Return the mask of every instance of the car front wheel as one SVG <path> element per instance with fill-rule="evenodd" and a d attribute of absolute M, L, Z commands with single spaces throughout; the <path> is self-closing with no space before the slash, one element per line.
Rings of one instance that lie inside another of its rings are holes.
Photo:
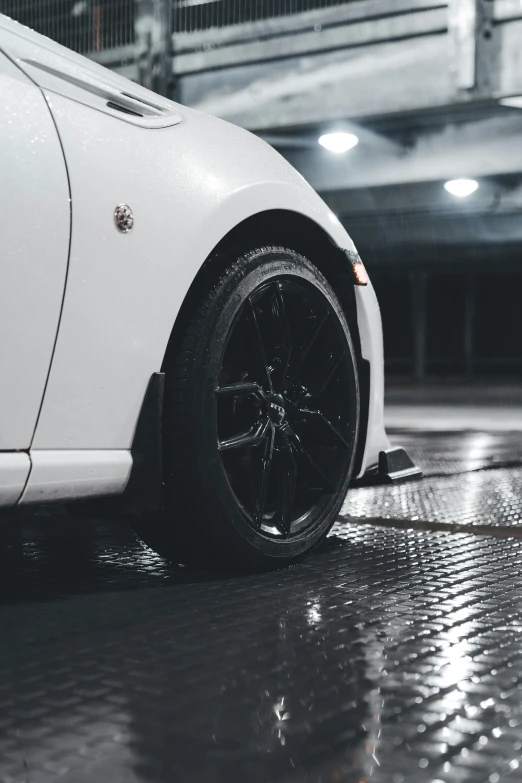
<path fill-rule="evenodd" d="M 139 535 L 157 551 L 182 563 L 244 569 L 280 566 L 290 563 L 318 544 L 331 528 L 345 496 L 351 475 L 358 432 L 359 391 L 353 346 L 346 318 L 331 286 L 310 260 L 290 249 L 264 246 L 240 255 L 210 259 L 197 294 L 192 294 L 179 318 L 165 361 L 166 385 L 164 405 L 164 465 L 166 516 L 162 522 L 140 523 Z"/>

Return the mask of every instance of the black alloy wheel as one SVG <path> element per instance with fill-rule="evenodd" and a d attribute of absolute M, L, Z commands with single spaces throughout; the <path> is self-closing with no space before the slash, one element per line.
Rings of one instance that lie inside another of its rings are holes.
<path fill-rule="evenodd" d="M 288 564 L 316 545 L 330 529 L 342 503 L 350 479 L 358 433 L 359 395 L 353 347 L 347 322 L 338 299 L 326 280 L 309 260 L 289 249 L 259 248 L 238 257 L 208 263 L 205 290 L 185 313 L 166 358 L 165 446 L 167 521 L 139 528 L 143 538 L 159 551 L 182 562 L 241 568 L 271 567 Z"/>
<path fill-rule="evenodd" d="M 318 511 L 328 503 L 344 481 L 352 453 L 354 420 L 350 421 L 349 398 L 353 367 L 349 344 L 338 318 L 327 299 L 307 281 L 281 275 L 257 287 L 243 304 L 232 326 L 222 360 L 217 389 L 217 413 L 218 447 L 225 475 L 233 492 L 252 526 L 270 536 L 288 538 L 302 531 L 317 518 Z"/>

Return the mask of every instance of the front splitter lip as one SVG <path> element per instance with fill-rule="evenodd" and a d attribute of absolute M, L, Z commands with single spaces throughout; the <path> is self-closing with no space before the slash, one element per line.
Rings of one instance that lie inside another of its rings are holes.
<path fill-rule="evenodd" d="M 367 469 L 363 476 L 351 482 L 354 487 L 401 483 L 422 478 L 423 474 L 422 470 L 414 464 L 404 448 L 400 447 L 396 447 L 379 453 L 379 463 Z"/>

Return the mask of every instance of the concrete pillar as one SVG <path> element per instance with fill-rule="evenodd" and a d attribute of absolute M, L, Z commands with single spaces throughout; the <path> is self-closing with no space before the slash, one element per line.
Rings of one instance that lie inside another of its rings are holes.
<path fill-rule="evenodd" d="M 494 3 L 490 0 L 449 0 L 448 13 L 448 25 L 450 65 L 453 75 L 456 92 L 469 91 L 476 97 L 481 95 L 489 96 L 496 86 L 498 79 L 498 43 L 493 22 Z"/>
<path fill-rule="evenodd" d="M 172 5 L 172 0 L 135 0 L 135 31 L 137 60 L 140 84 L 169 98 L 173 87 Z"/>

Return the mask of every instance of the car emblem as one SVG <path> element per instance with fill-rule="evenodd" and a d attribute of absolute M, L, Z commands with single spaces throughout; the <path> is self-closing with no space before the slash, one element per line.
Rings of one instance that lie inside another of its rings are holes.
<path fill-rule="evenodd" d="M 134 221 L 134 217 L 132 211 L 128 205 L 124 204 L 119 204 L 115 209 L 114 215 L 116 226 L 121 232 L 126 233 L 132 229 Z"/>
<path fill-rule="evenodd" d="M 271 402 L 270 407 L 272 414 L 272 421 L 276 424 L 282 425 L 285 420 L 285 408 L 277 404 Z"/>

